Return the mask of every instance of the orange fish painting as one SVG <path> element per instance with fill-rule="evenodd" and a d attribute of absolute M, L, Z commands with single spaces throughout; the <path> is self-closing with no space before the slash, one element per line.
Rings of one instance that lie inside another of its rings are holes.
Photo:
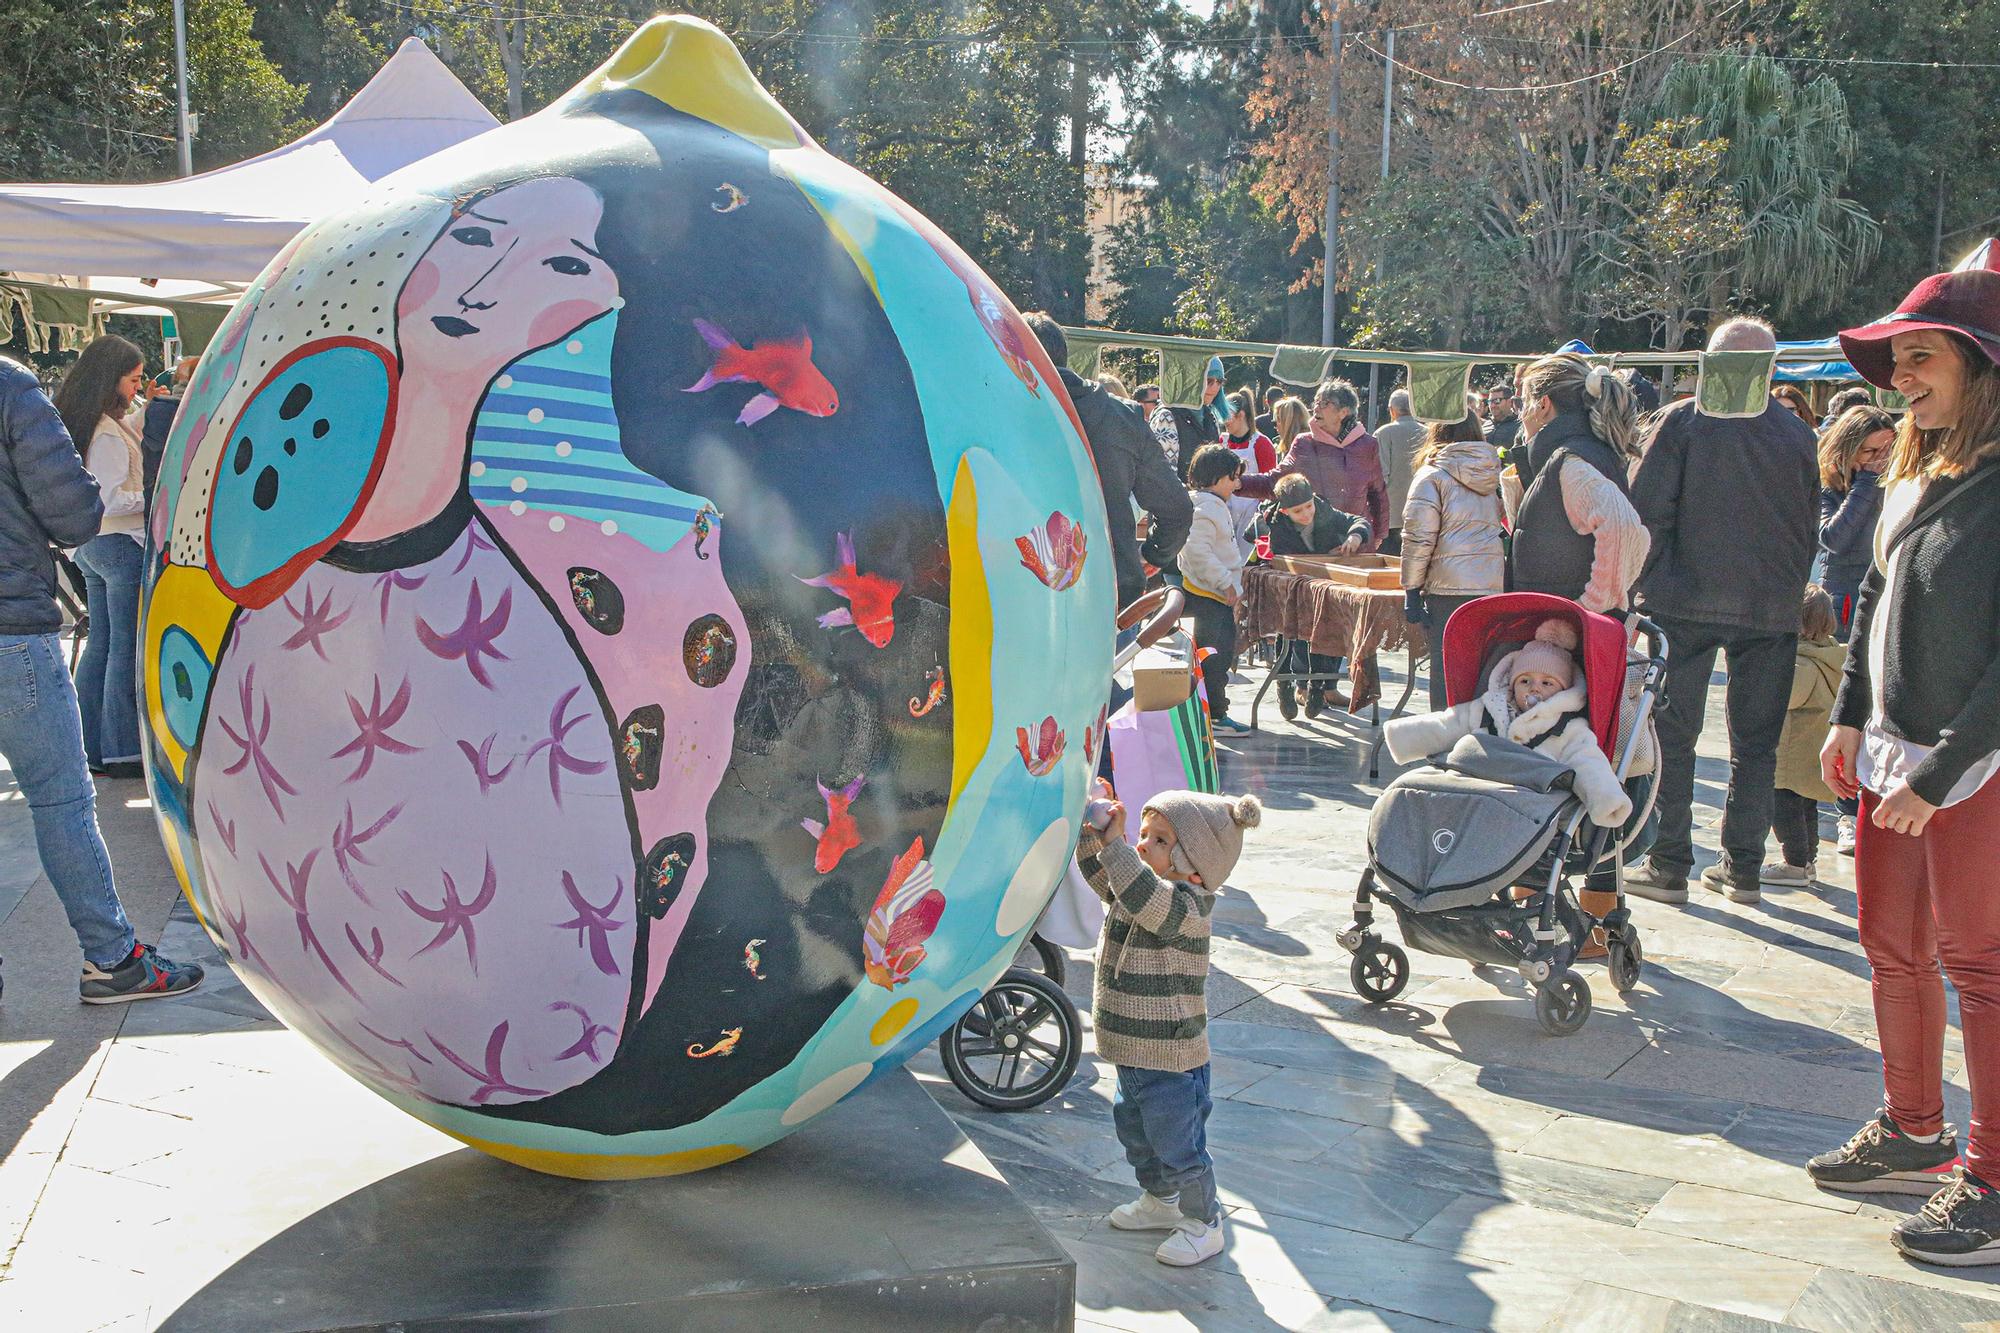
<path fill-rule="evenodd" d="M 1027 728 L 1017 727 L 1017 748 L 1029 773 L 1033 776 L 1043 776 L 1052 771 L 1061 758 L 1066 746 L 1066 736 L 1051 715 L 1040 724 L 1038 736 L 1032 743 Z"/>
<path fill-rule="evenodd" d="M 1086 537 L 1082 527 L 1057 510 L 1051 513 L 1045 524 L 1016 539 L 1015 543 L 1021 554 L 1021 564 L 1052 590 L 1061 591 L 1075 586 L 1081 576 L 1085 557 Z"/>
<path fill-rule="evenodd" d="M 715 355 L 711 368 L 694 384 L 682 392 L 701 393 L 721 383 L 746 382 L 758 384 L 763 390 L 746 404 L 736 421 L 751 426 L 781 407 L 818 417 L 832 416 L 840 406 L 837 391 L 812 362 L 812 340 L 804 333 L 793 339 L 763 340 L 747 349 L 739 345 L 725 330 L 707 320 L 695 319 L 692 325 Z"/>
<path fill-rule="evenodd" d="M 886 647 L 894 635 L 893 602 L 902 589 L 902 582 L 876 574 L 858 572 L 854 547 L 850 533 L 841 532 L 836 535 L 838 565 L 833 571 L 811 578 L 800 578 L 801 583 L 831 590 L 848 601 L 849 605 L 818 617 L 821 628 L 856 627 L 868 642 L 878 648 Z"/>
<path fill-rule="evenodd" d="M 1003 360 L 1009 368 L 1036 397 L 1040 396 L 1039 377 L 1029 358 L 1023 341 L 1024 329 L 1007 321 L 1002 305 L 991 292 L 968 280 L 967 285 L 972 304 L 981 323 Z"/>
<path fill-rule="evenodd" d="M 858 776 L 845 787 L 833 791 L 821 784 L 815 783 L 826 804 L 827 816 L 824 824 L 808 819 L 801 821 L 801 827 L 818 840 L 814 864 L 816 872 L 823 875 L 835 870 L 843 856 L 861 843 L 857 822 L 849 807 L 865 784 L 865 776 Z"/>
<path fill-rule="evenodd" d="M 889 990 L 905 982 L 927 955 L 923 945 L 936 928 L 947 901 L 934 884 L 931 863 L 923 858 L 924 846 L 920 836 L 892 864 L 889 875 L 867 921 L 864 934 L 864 967 L 869 980 Z"/>

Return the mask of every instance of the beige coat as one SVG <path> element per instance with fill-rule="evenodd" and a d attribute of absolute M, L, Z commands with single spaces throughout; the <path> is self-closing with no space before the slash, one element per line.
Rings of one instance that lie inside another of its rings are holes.
<path fill-rule="evenodd" d="M 1501 468 L 1496 449 L 1484 442 L 1462 441 L 1446 445 L 1414 476 L 1402 517 L 1401 585 L 1406 589 L 1419 589 L 1429 594 L 1466 596 L 1498 593 L 1504 589 L 1505 559 L 1503 540 L 1505 513 L 1499 490 Z"/>
<path fill-rule="evenodd" d="M 1792 692 L 1778 750 L 1775 787 L 1820 801 L 1833 801 L 1837 797 L 1822 781 L 1818 756 L 1827 735 L 1831 710 L 1840 684 L 1847 653 L 1846 646 L 1831 640 L 1816 642 L 1802 639 L 1798 645 Z"/>

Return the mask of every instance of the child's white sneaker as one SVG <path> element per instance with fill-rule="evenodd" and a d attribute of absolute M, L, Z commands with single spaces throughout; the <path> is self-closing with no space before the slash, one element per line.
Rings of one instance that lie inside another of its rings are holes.
<path fill-rule="evenodd" d="M 1838 854 L 1850 857 L 1856 856 L 1856 822 L 1854 816 L 1842 814 L 1838 816 L 1836 828 L 1836 846 Z"/>
<path fill-rule="evenodd" d="M 1801 867 L 1782 860 L 1765 864 L 1760 871 L 1760 882 L 1767 885 L 1804 887 L 1812 884 L 1815 880 L 1816 864 L 1811 862 Z"/>
<path fill-rule="evenodd" d="M 1133 1201 L 1115 1208 L 1109 1214 L 1110 1225 L 1116 1229 L 1133 1231 L 1173 1229 L 1183 1218 L 1176 1201 L 1178 1197 L 1163 1199 L 1148 1192 L 1144 1192 Z"/>
<path fill-rule="evenodd" d="M 1221 1252 L 1224 1246 L 1222 1223 L 1205 1224 L 1183 1217 L 1176 1225 L 1174 1230 L 1155 1250 L 1156 1257 L 1160 1262 L 1174 1266 L 1193 1266 L 1213 1257 Z"/>

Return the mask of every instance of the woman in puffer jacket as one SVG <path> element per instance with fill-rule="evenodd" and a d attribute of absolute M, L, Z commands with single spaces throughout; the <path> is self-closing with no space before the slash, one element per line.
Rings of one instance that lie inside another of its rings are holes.
<path fill-rule="evenodd" d="M 1401 581 L 1406 593 L 1406 616 L 1415 623 L 1427 623 L 1435 646 L 1451 614 L 1468 601 L 1505 589 L 1504 506 L 1499 491 L 1501 466 L 1497 450 L 1484 439 L 1477 420 L 1469 415 L 1457 423 L 1432 425 L 1413 459 L 1415 472 L 1402 518 Z M 1434 656 L 1429 675 L 1432 710 L 1447 708 L 1444 676 Z"/>

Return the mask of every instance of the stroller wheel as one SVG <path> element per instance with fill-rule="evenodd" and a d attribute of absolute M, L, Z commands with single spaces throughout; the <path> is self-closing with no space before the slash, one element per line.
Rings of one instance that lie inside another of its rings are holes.
<path fill-rule="evenodd" d="M 1059 986 L 1045 976 L 1023 968 L 1012 968 L 956 1023 L 939 1037 L 939 1053 L 947 1074 L 960 1093 L 982 1106 L 1001 1112 L 1035 1107 L 1058 1093 L 1075 1072 L 1081 1053 L 1080 1019 L 1073 1004 Z"/>
<path fill-rule="evenodd" d="M 1586 982 L 1575 971 L 1565 970 L 1557 975 L 1546 987 L 1537 989 L 1534 1001 L 1537 1021 L 1545 1031 L 1554 1036 L 1568 1036 L 1579 1030 L 1587 1019 L 1592 1007 L 1592 999 Z"/>
<path fill-rule="evenodd" d="M 1404 990 L 1410 978 L 1409 960 L 1404 950 L 1395 944 L 1375 939 L 1364 942 L 1354 955 L 1350 967 L 1350 978 L 1355 991 L 1369 1004 L 1380 1004 L 1392 1000 Z"/>
<path fill-rule="evenodd" d="M 1644 960 L 1640 940 L 1636 929 L 1628 926 L 1624 932 L 1609 944 L 1608 975 L 1614 987 L 1621 995 L 1633 988 L 1640 978 Z"/>
<path fill-rule="evenodd" d="M 1037 934 L 1032 934 L 1017 954 L 1014 966 L 1033 971 L 1038 963 L 1039 970 L 1057 985 L 1062 987 L 1066 982 L 1066 956 L 1061 947 Z"/>

